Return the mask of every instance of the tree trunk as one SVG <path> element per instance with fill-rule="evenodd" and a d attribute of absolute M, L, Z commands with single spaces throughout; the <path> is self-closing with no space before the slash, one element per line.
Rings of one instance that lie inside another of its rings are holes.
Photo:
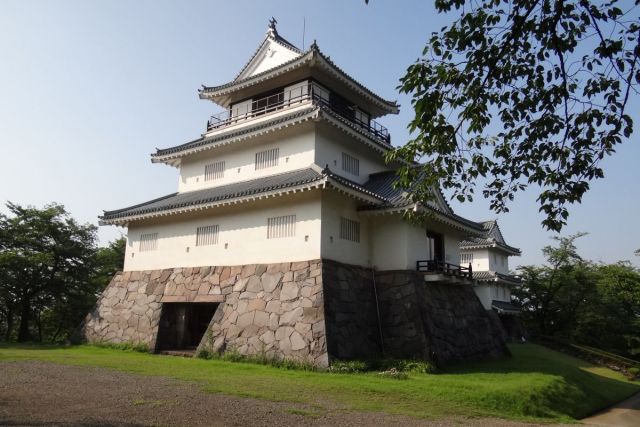
<path fill-rule="evenodd" d="M 7 328 L 5 332 L 5 341 L 10 341 L 13 329 L 13 311 L 10 307 L 7 312 Z"/>
<path fill-rule="evenodd" d="M 38 331 L 38 341 L 41 342 L 42 342 L 42 330 L 41 315 L 41 311 L 38 311 L 38 313 L 36 319 Z"/>
<path fill-rule="evenodd" d="M 21 302 L 21 311 L 17 342 L 24 342 L 29 341 L 32 339 L 29 327 L 29 323 L 31 314 L 31 310 L 30 301 L 28 298 L 24 298 Z"/>

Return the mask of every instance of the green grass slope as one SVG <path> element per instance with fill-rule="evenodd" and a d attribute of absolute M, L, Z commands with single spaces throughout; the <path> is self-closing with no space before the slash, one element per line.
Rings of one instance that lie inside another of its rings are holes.
<path fill-rule="evenodd" d="M 288 370 L 247 363 L 235 363 L 218 360 L 189 359 L 154 355 L 87 346 L 63 347 L 34 347 L 0 346 L 0 372 L 3 364 L 15 361 L 31 360 L 112 369 L 143 375 L 163 376 L 198 382 L 208 392 L 273 400 L 303 403 L 328 410 L 340 409 L 376 411 L 434 419 L 452 416 L 479 417 L 496 417 L 519 420 L 550 422 L 567 421 L 582 417 L 640 391 L 640 385 L 628 381 L 617 373 L 536 345 L 512 345 L 513 357 L 502 360 L 454 366 L 437 375 L 411 374 L 408 380 L 397 380 L 382 377 L 376 373 L 356 374 L 342 374 Z"/>

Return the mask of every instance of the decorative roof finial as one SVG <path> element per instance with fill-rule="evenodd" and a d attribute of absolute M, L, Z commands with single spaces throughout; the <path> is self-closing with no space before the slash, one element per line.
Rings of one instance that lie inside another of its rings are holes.
<path fill-rule="evenodd" d="M 275 37 L 277 34 L 276 26 L 277 22 L 277 21 L 273 16 L 269 21 L 267 35 Z"/>
<path fill-rule="evenodd" d="M 310 47 L 311 50 L 317 50 L 319 49 L 317 43 L 316 44 L 316 39 L 314 39 L 314 40 Z"/>

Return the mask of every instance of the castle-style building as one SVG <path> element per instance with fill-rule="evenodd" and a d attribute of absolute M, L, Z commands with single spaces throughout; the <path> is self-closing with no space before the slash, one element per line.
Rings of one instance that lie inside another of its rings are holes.
<path fill-rule="evenodd" d="M 126 208 L 104 212 L 100 223 L 128 227 L 125 271 L 116 275 L 80 328 L 87 341 L 141 342 L 156 351 L 197 348 L 218 353 L 231 350 L 246 354 L 264 353 L 327 366 L 332 359 L 364 358 L 382 354 L 401 357 L 423 357 L 439 362 L 503 355 L 505 348 L 499 323 L 485 310 L 474 293 L 472 266 L 460 266 L 460 241 L 486 237 L 485 225 L 457 216 L 437 189 L 431 202 L 417 203 L 395 185 L 397 164 L 387 164 L 383 156 L 392 149 L 390 132 L 375 120 L 398 111 L 399 105 L 376 94 L 331 61 L 314 43 L 303 52 L 278 34 L 273 20 L 262 43 L 232 82 L 199 90 L 199 97 L 222 107 L 222 112 L 211 117 L 202 136 L 190 142 L 154 152 L 150 160 L 179 169 L 178 192 Z M 422 213 L 422 221 L 406 220 L 406 212 Z"/>

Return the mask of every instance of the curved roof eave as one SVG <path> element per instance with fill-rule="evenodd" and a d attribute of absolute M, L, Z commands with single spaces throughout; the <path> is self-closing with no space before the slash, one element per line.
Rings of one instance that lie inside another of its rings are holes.
<path fill-rule="evenodd" d="M 387 100 L 379 96 L 348 74 L 322 53 L 314 42 L 309 50 L 300 56 L 275 67 L 246 78 L 229 82 L 222 85 L 208 87 L 203 85 L 202 89 L 198 90 L 200 99 L 208 99 L 212 100 L 217 97 L 223 96 L 244 88 L 252 86 L 268 79 L 292 70 L 308 64 L 314 66 L 317 64 L 322 65 L 333 73 L 338 78 L 386 111 L 391 114 L 395 114 L 399 113 L 399 106 L 396 101 Z"/>

